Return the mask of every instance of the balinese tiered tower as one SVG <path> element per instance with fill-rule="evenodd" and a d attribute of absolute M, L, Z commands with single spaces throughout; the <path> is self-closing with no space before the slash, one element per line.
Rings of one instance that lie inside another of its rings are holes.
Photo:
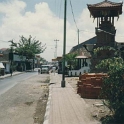
<path fill-rule="evenodd" d="M 97 22 L 97 28 L 96 26 L 95 30 L 97 37 L 97 42 L 95 46 L 95 48 L 103 46 L 106 46 L 115 47 L 115 38 L 116 30 L 114 24 L 114 20 L 116 17 L 118 21 L 119 17 L 119 15 L 123 14 L 122 13 L 122 7 L 123 3 L 117 3 L 106 0 L 103 0 L 105 1 L 95 4 L 88 4 L 87 6 L 90 12 L 91 17 L 93 17 L 94 21 L 96 18 Z M 97 58 L 92 57 L 91 62 L 92 66 L 91 64 L 92 69 L 91 67 L 91 72 L 96 72 L 95 67 L 94 69 L 95 65 L 99 62 L 98 61 L 104 58 L 107 58 L 113 55 L 112 53 L 108 53 L 104 51 L 102 51 L 102 52 L 99 57 L 98 55 Z"/>

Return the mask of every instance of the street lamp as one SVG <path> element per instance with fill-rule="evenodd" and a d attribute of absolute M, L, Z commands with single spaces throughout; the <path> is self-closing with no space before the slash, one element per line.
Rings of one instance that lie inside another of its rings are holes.
<path fill-rule="evenodd" d="M 65 58 L 66 44 L 66 11 L 67 5 L 67 1 L 65 0 L 64 11 L 64 35 L 63 48 L 63 56 L 62 69 L 62 73 L 63 71 L 62 76 L 61 87 L 65 87 Z"/>

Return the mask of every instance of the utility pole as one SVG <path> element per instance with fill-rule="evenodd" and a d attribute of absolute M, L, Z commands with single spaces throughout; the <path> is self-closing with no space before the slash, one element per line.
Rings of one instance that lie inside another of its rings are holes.
<path fill-rule="evenodd" d="M 9 55 L 10 61 L 10 71 L 12 77 L 13 69 L 13 48 L 11 47 Z"/>
<path fill-rule="evenodd" d="M 63 52 L 62 65 L 62 76 L 61 87 L 65 87 L 65 59 L 66 45 L 66 11 L 67 5 L 67 1 L 65 0 L 64 9 L 64 35 L 63 48 Z"/>
<path fill-rule="evenodd" d="M 78 56 L 80 54 L 79 51 L 80 53 L 79 46 L 79 28 L 77 32 L 78 32 Z"/>
<path fill-rule="evenodd" d="M 56 42 L 55 47 L 55 52 L 54 55 L 55 53 L 54 58 L 57 58 L 57 42 L 60 40 L 55 39 L 57 40 L 53 40 Z"/>

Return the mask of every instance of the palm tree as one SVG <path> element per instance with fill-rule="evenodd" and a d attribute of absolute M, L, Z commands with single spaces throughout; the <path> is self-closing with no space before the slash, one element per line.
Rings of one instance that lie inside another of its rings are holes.
<path fill-rule="evenodd" d="M 75 63 L 76 65 L 75 61 L 76 59 L 74 58 L 78 55 L 75 53 L 70 53 L 65 55 L 65 59 L 67 62 L 69 66 L 70 71 L 73 67 L 75 67 Z"/>

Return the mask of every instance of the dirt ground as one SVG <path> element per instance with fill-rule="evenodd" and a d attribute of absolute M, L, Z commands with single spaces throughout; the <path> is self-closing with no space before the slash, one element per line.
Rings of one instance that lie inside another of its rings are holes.
<path fill-rule="evenodd" d="M 43 88 L 43 92 L 37 103 L 37 104 L 35 111 L 33 119 L 34 117 L 34 124 L 36 123 L 37 124 L 43 124 L 45 112 L 46 112 L 46 106 L 49 94 L 49 84 L 48 84 L 50 80 L 50 78 L 48 75 L 46 79 L 45 77 L 45 80 L 39 80 L 40 84 L 41 82 L 41 87 Z"/>
<path fill-rule="evenodd" d="M 21 82 L 9 90 L 5 93 L 0 96 L 0 124 L 43 124 L 46 107 L 48 96 L 49 95 L 48 92 L 49 91 L 48 87 L 49 79 L 49 75 L 42 74 L 44 75 L 37 75 L 32 77 L 27 80 L 25 80 L 22 82 Z"/>
<path fill-rule="evenodd" d="M 110 112 L 108 108 L 104 105 L 101 99 L 91 99 L 81 98 L 84 99 L 89 108 L 90 112 L 91 112 L 91 116 L 92 116 L 97 120 L 99 120 L 103 117 L 110 114 Z M 76 93 L 77 93 L 77 82 L 79 79 L 79 77 L 66 77 L 66 81 L 71 85 Z"/>

